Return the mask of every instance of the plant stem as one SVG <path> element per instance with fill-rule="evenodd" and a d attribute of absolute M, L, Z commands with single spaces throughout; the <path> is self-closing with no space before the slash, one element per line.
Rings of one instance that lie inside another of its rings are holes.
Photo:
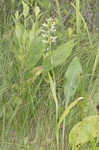
<path fill-rule="evenodd" d="M 50 85 L 53 97 L 55 102 L 56 108 L 56 125 L 58 121 L 58 100 L 56 94 L 56 85 L 54 80 L 53 82 L 53 80 L 49 72 L 48 71 L 48 76 L 50 81 Z M 57 150 L 59 150 L 59 131 L 58 133 L 57 131 L 56 136 Z"/>

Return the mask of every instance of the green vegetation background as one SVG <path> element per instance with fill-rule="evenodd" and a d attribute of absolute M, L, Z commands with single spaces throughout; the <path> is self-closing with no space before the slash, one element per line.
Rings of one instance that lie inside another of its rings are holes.
<path fill-rule="evenodd" d="M 89 116 L 98 114 L 99 90 L 99 17 L 99 0 L 34 0 L 1 0 L 0 3 L 0 150 L 57 150 L 70 150 L 69 138 L 69 134 L 74 125 L 86 117 Z M 66 108 L 79 97 L 83 97 L 83 100 L 79 102 L 76 106 L 71 109 L 63 124 L 61 123 L 60 129 L 58 135 L 56 133 L 57 124 Z M 45 30 L 45 36 L 48 32 L 48 43 L 42 43 L 43 38 L 42 35 L 42 29 L 43 25 L 48 23 L 49 18 L 49 24 Z M 53 25 L 55 21 L 55 35 L 50 30 Z M 52 42 L 51 36 L 53 37 L 57 36 L 55 43 Z M 73 67 L 71 64 L 72 61 L 79 63 Z M 71 89 L 70 83 L 74 86 L 74 90 Z M 79 73 L 79 77 L 75 76 Z M 46 51 L 48 47 L 49 51 Z M 78 61 L 75 61 L 76 57 Z M 73 72 L 76 74 L 73 76 Z"/>

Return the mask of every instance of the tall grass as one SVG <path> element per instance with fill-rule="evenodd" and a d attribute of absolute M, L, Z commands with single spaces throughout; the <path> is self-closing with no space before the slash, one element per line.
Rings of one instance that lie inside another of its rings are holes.
<path fill-rule="evenodd" d="M 66 2 L 64 0 L 64 7 L 61 6 L 61 1 L 56 0 L 43 2 L 34 0 L 27 3 L 26 1 L 19 2 L 20 6 L 14 14 L 12 13 L 15 6 L 14 0 L 11 4 L 12 7 L 10 19 L 13 20 L 13 24 L 9 22 L 10 26 L 6 26 L 7 21 L 6 18 L 6 6 L 3 10 L 3 14 L 4 22 L 2 23 L 0 45 L 0 122 L 0 144 L 2 149 L 7 149 L 23 150 L 27 149 L 32 150 L 32 149 L 47 150 L 53 149 L 54 150 L 70 150 L 69 143 L 69 134 L 72 127 L 86 116 L 88 116 L 96 113 L 96 101 L 98 101 L 99 97 L 95 98 L 95 97 L 99 91 L 99 64 L 98 66 L 99 56 L 98 45 L 96 41 L 97 37 L 92 39 L 92 33 L 88 29 L 88 25 L 81 12 L 81 8 L 82 8 L 80 0 L 76 0 L 74 4 L 70 5 L 70 1 Z M 72 9 L 69 7 L 73 7 L 73 13 L 68 18 L 66 24 L 63 25 L 64 15 L 68 15 L 68 9 Z M 68 27 L 73 31 L 70 37 L 68 34 Z M 84 97 L 82 101 L 78 100 L 73 100 L 79 97 Z M 49 3 L 49 9 L 45 7 Z M 18 9 L 22 7 L 21 13 Z M 4 31 L 3 24 L 7 30 Z M 56 8 L 52 9 L 50 5 Z M 58 129 L 56 135 L 56 127 Z M 62 126 L 61 123 L 65 120 Z M 85 1 L 82 1 L 85 5 Z"/>

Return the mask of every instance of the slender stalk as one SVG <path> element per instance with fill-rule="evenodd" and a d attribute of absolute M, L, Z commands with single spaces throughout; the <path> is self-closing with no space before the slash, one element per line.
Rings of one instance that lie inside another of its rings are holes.
<path fill-rule="evenodd" d="M 65 146 L 64 142 L 64 138 L 65 128 L 65 119 L 69 113 L 72 108 L 81 100 L 84 98 L 82 97 L 80 97 L 77 99 L 68 106 L 68 102 L 65 107 L 66 107 L 66 108 L 64 112 L 60 118 L 58 123 L 57 126 L 56 133 L 60 132 L 59 131 L 60 126 L 63 121 L 63 128 L 62 141 L 62 150 L 64 150 L 64 144 Z"/>
<path fill-rule="evenodd" d="M 65 130 L 66 118 L 64 118 L 63 124 L 62 137 L 62 150 L 64 150 L 64 148 L 65 142 L 64 144 L 65 138 Z M 67 109 L 69 100 L 67 102 L 66 100 L 65 107 L 65 111 Z"/>
<path fill-rule="evenodd" d="M 61 13 L 59 4 L 58 0 L 55 0 L 57 9 L 58 11 L 58 15 L 61 20 Z"/>
<path fill-rule="evenodd" d="M 90 85 L 92 85 L 92 81 L 96 70 L 97 65 L 99 61 L 99 48 L 98 48 L 95 60 L 92 72 L 92 76 L 90 81 Z"/>
<path fill-rule="evenodd" d="M 77 33 L 78 35 L 80 32 L 81 20 L 80 16 L 79 15 L 80 5 L 80 1 L 78 0 L 76 0 L 76 21 Z"/>
<path fill-rule="evenodd" d="M 2 144 L 4 142 L 5 132 L 5 106 L 3 109 L 3 118 L 2 131 Z"/>
<path fill-rule="evenodd" d="M 53 80 L 49 72 L 48 71 L 48 76 L 50 81 L 50 85 L 53 97 L 55 102 L 56 108 L 56 125 L 58 121 L 58 100 L 56 94 L 56 85 L 54 80 L 53 82 Z M 57 150 L 59 150 L 59 132 L 57 132 L 56 137 L 57 146 Z"/>
<path fill-rule="evenodd" d="M 79 10 L 78 12 L 80 17 L 84 25 L 84 29 L 85 28 L 88 35 L 89 42 L 92 47 L 92 42 L 90 34 L 86 23 L 85 20 L 81 14 Z M 72 6 L 76 9 L 76 7 L 72 2 Z"/>
<path fill-rule="evenodd" d="M 62 150 L 64 150 L 64 143 L 65 131 L 65 127 L 66 119 L 64 119 L 63 124 L 62 137 Z"/>

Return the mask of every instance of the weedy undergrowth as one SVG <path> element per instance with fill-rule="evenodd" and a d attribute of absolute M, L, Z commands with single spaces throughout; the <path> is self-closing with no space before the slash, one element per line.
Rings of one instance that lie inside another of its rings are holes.
<path fill-rule="evenodd" d="M 89 141 L 83 141 L 83 135 L 79 136 L 73 138 L 73 127 L 77 132 L 77 136 L 82 130 L 84 134 L 82 122 L 85 124 L 89 119 L 90 123 L 84 126 L 86 130 L 94 124 L 89 117 L 84 121 L 84 117 L 95 115 L 99 97 L 99 78 L 98 51 L 99 47 L 97 41 L 99 36 L 89 32 L 87 21 L 82 14 L 82 5 L 84 10 L 86 0 L 80 1 L 81 0 L 72 1 L 56 0 L 31 1 L 20 1 L 18 5 L 15 4 L 19 2 L 11 1 L 12 8 L 11 9 L 11 20 L 13 19 L 10 28 L 4 31 L 4 28 L 9 26 L 10 22 L 7 25 L 7 20 L 8 18 L 5 10 L 11 5 L 3 5 L 3 0 L 1 3 L 3 10 L 3 15 L 0 20 L 4 19 L 2 27 L 0 32 L 2 34 L 0 41 L 0 115 L 1 127 L 0 131 L 1 135 L 0 145 L 2 149 L 25 149 L 46 149 L 44 150 L 55 149 L 70 150 L 69 143 L 69 132 L 70 134 L 70 146 L 78 148 L 80 138 L 82 141 L 82 146 L 86 146 L 88 150 L 88 144 L 90 144 L 91 149 L 97 149 L 95 139 L 91 139 L 92 143 L 85 143 Z M 80 129 L 76 128 L 79 123 L 80 123 Z M 55 132 L 57 127 L 57 133 Z M 15 6 L 17 7 L 14 11 Z M 98 121 L 94 121 L 94 123 Z"/>

